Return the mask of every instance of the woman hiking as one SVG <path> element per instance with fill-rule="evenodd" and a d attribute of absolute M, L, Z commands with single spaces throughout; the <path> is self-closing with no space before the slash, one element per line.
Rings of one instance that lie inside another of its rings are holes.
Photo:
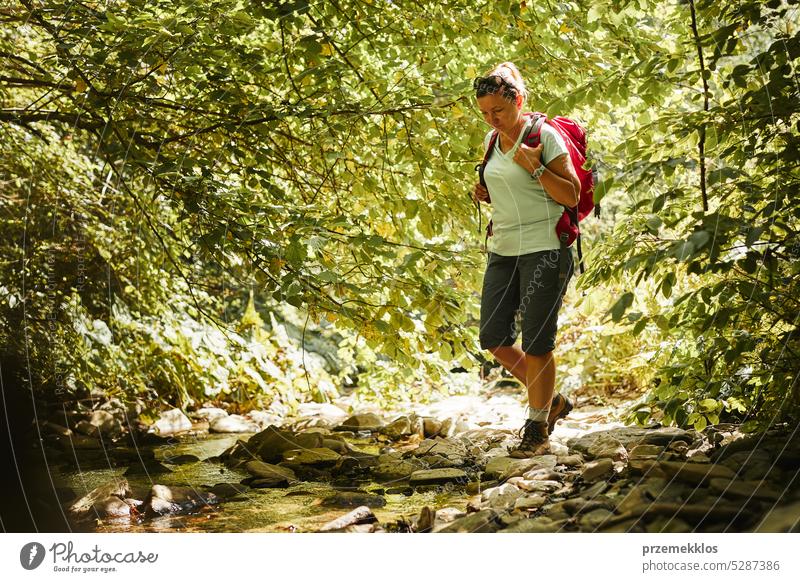
<path fill-rule="evenodd" d="M 476 183 L 473 195 L 476 201 L 491 202 L 493 211 L 488 251 L 488 260 L 482 288 L 479 338 L 481 348 L 489 351 L 498 361 L 527 387 L 529 412 L 521 432 L 521 442 L 510 450 L 509 457 L 524 458 L 549 452 L 549 436 L 557 420 L 567 415 L 573 404 L 561 394 L 554 394 L 556 366 L 553 355 L 559 308 L 573 269 L 572 250 L 561 245 L 555 227 L 565 208 L 578 204 L 580 181 L 574 170 L 563 137 L 541 118 L 522 112 L 528 90 L 514 63 L 504 62 L 474 81 L 477 103 L 486 123 L 492 127 L 484 139 L 484 152 L 488 148 L 494 131 L 498 134 L 483 172 L 486 187 Z M 538 131 L 541 125 L 540 144 L 533 149 L 521 142 L 529 131 Z M 515 319 L 519 311 L 521 315 L 522 341 L 521 348 L 515 345 L 517 334 Z"/>

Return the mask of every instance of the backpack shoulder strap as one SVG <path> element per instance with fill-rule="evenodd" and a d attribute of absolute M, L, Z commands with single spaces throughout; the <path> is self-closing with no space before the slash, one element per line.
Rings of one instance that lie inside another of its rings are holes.
<path fill-rule="evenodd" d="M 496 130 L 493 130 L 485 153 L 482 162 L 476 166 L 476 169 L 479 173 L 479 180 L 482 186 L 486 187 L 486 183 L 484 177 L 484 173 L 486 164 L 487 164 L 492 153 L 499 134 Z"/>
<path fill-rule="evenodd" d="M 523 139 L 523 142 L 530 147 L 537 147 L 541 140 L 541 130 L 547 120 L 547 116 L 545 114 L 538 112 L 534 112 L 529 115 L 532 117 L 533 121 L 529 128 L 528 132 Z"/>

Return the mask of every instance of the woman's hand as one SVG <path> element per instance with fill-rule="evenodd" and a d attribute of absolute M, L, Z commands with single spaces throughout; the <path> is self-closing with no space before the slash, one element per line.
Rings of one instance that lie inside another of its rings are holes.
<path fill-rule="evenodd" d="M 522 143 L 514 154 L 513 161 L 525 169 L 529 174 L 541 165 L 541 156 L 544 144 L 540 143 L 534 149 Z"/>
<path fill-rule="evenodd" d="M 489 199 L 489 194 L 487 188 L 480 184 L 481 183 L 476 183 L 473 193 L 473 199 L 477 202 L 487 202 Z"/>

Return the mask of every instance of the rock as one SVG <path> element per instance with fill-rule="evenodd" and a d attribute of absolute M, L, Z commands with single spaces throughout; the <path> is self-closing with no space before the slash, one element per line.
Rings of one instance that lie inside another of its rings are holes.
<path fill-rule="evenodd" d="M 454 507 L 446 507 L 436 510 L 434 513 L 434 522 L 431 530 L 433 533 L 437 533 L 456 520 L 461 518 L 467 515 L 464 511 Z"/>
<path fill-rule="evenodd" d="M 122 432 L 122 427 L 118 419 L 110 412 L 106 410 L 95 410 L 90 413 L 86 419 L 82 420 L 75 425 L 75 430 L 78 432 L 88 436 L 106 436 L 110 437 L 117 436 Z"/>
<path fill-rule="evenodd" d="M 386 499 L 380 495 L 374 495 L 364 492 L 350 492 L 346 491 L 337 493 L 332 496 L 325 498 L 322 502 L 322 506 L 337 507 L 356 507 L 360 506 L 373 507 L 382 507 L 386 505 Z"/>
<path fill-rule="evenodd" d="M 431 531 L 435 523 L 435 517 L 436 511 L 428 506 L 426 506 L 421 509 L 420 513 L 412 524 L 412 530 L 419 533 L 426 533 Z"/>
<path fill-rule="evenodd" d="M 628 461 L 627 469 L 627 473 L 632 476 L 636 476 L 641 475 L 645 477 L 661 478 L 666 477 L 666 475 L 659 466 L 659 462 L 654 460 L 647 460 L 633 459 Z"/>
<path fill-rule="evenodd" d="M 214 485 L 205 488 L 219 497 L 224 498 L 234 497 L 238 495 L 247 493 L 249 492 L 247 487 L 239 484 L 231 483 L 218 483 Z"/>
<path fill-rule="evenodd" d="M 214 504 L 219 502 L 219 498 L 212 492 L 201 492 L 191 487 L 171 486 L 157 484 L 152 486 L 149 494 L 144 503 L 144 508 L 146 515 L 151 516 L 190 512 L 205 506 Z"/>
<path fill-rule="evenodd" d="M 525 496 L 517 498 L 514 505 L 514 510 L 533 510 L 538 509 L 544 505 L 546 501 L 546 498 L 540 495 L 533 495 L 531 496 Z"/>
<path fill-rule="evenodd" d="M 258 430 L 262 430 L 271 425 L 279 425 L 282 421 L 282 417 L 276 414 L 262 410 L 253 410 L 248 412 L 246 416 L 253 423 L 258 426 Z"/>
<path fill-rule="evenodd" d="M 456 520 L 439 530 L 440 533 L 491 533 L 499 530 L 500 526 L 496 521 L 497 513 L 491 509 L 484 509 Z"/>
<path fill-rule="evenodd" d="M 349 513 L 326 524 L 319 528 L 321 532 L 340 530 L 352 525 L 369 524 L 377 523 L 377 519 L 370 508 L 365 506 L 360 506 Z"/>
<path fill-rule="evenodd" d="M 459 465 L 463 464 L 466 454 L 466 450 L 463 444 L 451 440 L 435 438 L 437 439 L 427 439 L 421 442 L 417 448 L 410 452 L 405 456 L 422 457 L 434 455 L 439 455 L 448 459 L 452 462 Z"/>
<path fill-rule="evenodd" d="M 579 520 L 579 524 L 582 530 L 591 530 L 593 531 L 599 528 L 614 516 L 613 512 L 604 508 L 597 508 L 583 515 Z"/>
<path fill-rule="evenodd" d="M 91 509 L 91 513 L 98 518 L 107 518 L 130 517 L 131 507 L 125 500 L 115 496 L 110 496 L 103 500 L 96 502 Z"/>
<path fill-rule="evenodd" d="M 757 533 L 800 533 L 800 500 L 789 504 L 784 504 L 772 507 L 768 512 L 756 525 L 753 531 Z"/>
<path fill-rule="evenodd" d="M 227 417 L 228 413 L 223 409 L 216 407 L 204 407 L 190 413 L 189 417 L 194 419 L 208 422 L 211 425 L 216 419 Z"/>
<path fill-rule="evenodd" d="M 145 460 L 145 462 L 130 465 L 124 473 L 125 476 L 138 475 L 154 475 L 167 473 L 171 473 L 173 471 L 160 462 L 153 460 Z"/>
<path fill-rule="evenodd" d="M 554 481 L 559 481 L 564 479 L 565 475 L 562 473 L 544 468 L 534 468 L 524 473 L 522 477 L 527 480 Z"/>
<path fill-rule="evenodd" d="M 424 469 L 413 472 L 410 476 L 410 483 L 412 486 L 429 485 L 433 485 L 454 482 L 460 484 L 465 484 L 468 480 L 467 474 L 462 470 L 454 468 L 438 468 L 436 469 Z"/>
<path fill-rule="evenodd" d="M 557 465 L 563 465 L 569 467 L 577 467 L 582 465 L 584 461 L 582 455 L 578 454 L 572 454 L 570 455 L 559 455 L 557 458 Z"/>
<path fill-rule="evenodd" d="M 104 448 L 103 445 L 99 439 L 85 436 L 73 433 L 70 437 L 58 437 L 58 443 L 64 450 L 71 451 L 72 449 L 81 450 L 99 450 Z"/>
<path fill-rule="evenodd" d="M 584 481 L 591 483 L 602 479 L 604 480 L 610 478 L 614 473 L 614 466 L 612 460 L 609 458 L 603 458 L 586 463 L 581 474 Z"/>
<path fill-rule="evenodd" d="M 379 416 L 373 413 L 363 413 L 354 415 L 345 420 L 341 425 L 337 426 L 334 430 L 355 431 L 379 431 L 383 426 L 383 421 Z"/>
<path fill-rule="evenodd" d="M 322 447 L 324 439 L 323 435 L 309 432 L 297 434 L 280 429 L 276 426 L 271 426 L 252 436 L 241 448 L 246 451 L 246 458 L 250 459 L 252 456 L 259 457 L 267 463 L 274 463 L 282 460 L 284 452 L 295 449 L 313 449 Z"/>
<path fill-rule="evenodd" d="M 529 458 L 525 459 L 517 459 L 503 456 L 505 457 L 493 457 L 487 464 L 484 471 L 487 478 L 507 478 L 522 475 L 532 469 L 540 468 L 540 457 Z"/>
<path fill-rule="evenodd" d="M 411 435 L 414 432 L 411 419 L 407 416 L 402 416 L 380 429 L 381 433 L 394 440 L 398 440 Z"/>
<path fill-rule="evenodd" d="M 303 403 L 298 406 L 297 415 L 302 418 L 312 418 L 317 421 L 316 426 L 324 426 L 328 428 L 332 428 L 342 423 L 348 416 L 347 412 L 332 404 L 328 403 L 311 403 Z"/>
<path fill-rule="evenodd" d="M 687 533 L 694 532 L 694 528 L 684 521 L 680 519 L 662 516 L 646 524 L 645 531 L 649 533 Z"/>
<path fill-rule="evenodd" d="M 372 475 L 376 480 L 383 481 L 399 481 L 407 479 L 416 471 L 425 468 L 424 464 L 415 459 L 408 459 L 406 460 L 397 460 L 380 463 L 373 468 Z"/>
<path fill-rule="evenodd" d="M 710 490 L 722 495 L 774 501 L 780 498 L 782 494 L 780 490 L 772 487 L 770 483 L 762 481 L 753 481 L 735 480 L 719 478 L 711 478 L 708 483 Z"/>
<path fill-rule="evenodd" d="M 606 481 L 602 480 L 595 483 L 586 489 L 581 492 L 581 496 L 587 499 L 592 499 L 604 493 L 604 491 L 608 488 L 608 484 Z"/>
<path fill-rule="evenodd" d="M 282 466 L 266 463 L 259 461 L 250 461 L 244 464 L 244 469 L 257 479 L 281 479 L 292 482 L 297 480 L 295 473 L 289 468 Z"/>
<path fill-rule="evenodd" d="M 499 511 L 504 510 L 514 505 L 517 499 L 524 495 L 523 491 L 513 484 L 507 483 L 502 485 L 485 490 L 481 495 L 481 507 L 488 507 Z"/>
<path fill-rule="evenodd" d="M 698 485 L 707 479 L 719 478 L 726 479 L 732 479 L 736 476 L 734 471 L 722 465 L 712 464 L 700 464 L 669 461 L 659 461 L 658 466 L 664 474 L 670 477 L 674 477 L 683 481 Z"/>
<path fill-rule="evenodd" d="M 323 438 L 322 445 L 323 448 L 327 448 L 341 455 L 344 455 L 350 452 L 350 448 L 345 441 L 332 438 Z"/>
<path fill-rule="evenodd" d="M 494 487 L 500 484 L 498 480 L 492 480 L 488 481 L 472 481 L 466 484 L 465 492 L 470 495 L 474 495 L 480 493 L 484 490 L 489 488 Z"/>
<path fill-rule="evenodd" d="M 564 521 L 555 521 L 548 517 L 542 516 L 530 519 L 523 519 L 515 523 L 509 527 L 500 531 L 499 533 L 551 533 L 556 532 L 562 529 Z"/>
<path fill-rule="evenodd" d="M 321 466 L 332 466 L 342 458 L 339 454 L 327 448 L 319 447 L 320 448 L 300 449 L 288 450 L 283 453 L 283 457 L 286 462 L 294 464 Z"/>
<path fill-rule="evenodd" d="M 622 461 L 627 460 L 628 456 L 626 448 L 619 440 L 608 434 L 601 434 L 588 448 L 586 451 L 590 458 L 609 458 L 615 461 Z"/>
<path fill-rule="evenodd" d="M 160 436 L 165 436 L 186 431 L 192 429 L 192 424 L 190 420 L 181 410 L 177 408 L 162 412 L 158 420 L 153 423 L 148 430 Z"/>
<path fill-rule="evenodd" d="M 556 481 L 540 480 L 528 480 L 521 477 L 513 477 L 508 480 L 508 483 L 516 486 L 525 491 L 539 493 L 547 493 L 555 491 L 561 488 L 561 483 Z"/>
<path fill-rule="evenodd" d="M 114 479 L 99 486 L 80 498 L 69 506 L 68 511 L 72 514 L 79 517 L 85 515 L 96 504 L 104 501 L 111 497 L 124 498 L 130 494 L 130 487 L 126 479 Z"/>
<path fill-rule="evenodd" d="M 259 426 L 255 423 L 250 421 L 244 417 L 239 415 L 228 415 L 230 416 L 218 417 L 209 422 L 209 431 L 216 433 L 239 433 L 258 432 Z"/>
<path fill-rule="evenodd" d="M 424 437 L 429 438 L 433 437 L 438 436 L 442 428 L 442 423 L 434 418 L 427 417 L 423 419 L 423 425 Z"/>
<path fill-rule="evenodd" d="M 629 459 L 646 459 L 655 460 L 664 452 L 664 448 L 658 445 L 644 444 L 634 446 L 629 453 Z"/>
<path fill-rule="evenodd" d="M 665 427 L 657 429 L 650 429 L 638 427 L 624 427 L 592 432 L 568 441 L 569 448 L 588 454 L 589 448 L 599 440 L 607 436 L 612 438 L 627 449 L 631 449 L 638 444 L 652 444 L 662 446 L 666 446 L 674 440 L 680 440 L 691 444 L 696 438 L 696 434 L 673 427 Z"/>
<path fill-rule="evenodd" d="M 164 457 L 163 462 L 176 465 L 190 464 L 193 463 L 200 462 L 200 458 L 195 455 L 189 454 L 184 454 L 170 457 Z"/>

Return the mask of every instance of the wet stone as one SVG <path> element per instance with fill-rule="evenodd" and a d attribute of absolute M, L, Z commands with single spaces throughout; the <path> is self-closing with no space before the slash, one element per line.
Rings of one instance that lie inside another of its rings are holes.
<path fill-rule="evenodd" d="M 321 448 L 301 449 L 288 450 L 283 453 L 283 457 L 286 462 L 294 464 L 322 466 L 329 466 L 335 464 L 342 457 L 337 453 L 327 448 L 319 447 Z"/>
<path fill-rule="evenodd" d="M 325 498 L 322 502 L 322 506 L 335 507 L 356 507 L 360 506 L 373 507 L 382 507 L 386 505 L 386 499 L 380 495 L 375 495 L 364 492 L 339 492 L 332 496 Z"/>
<path fill-rule="evenodd" d="M 410 475 L 410 483 L 412 486 L 425 485 L 430 485 L 454 482 L 465 484 L 469 480 L 467 475 L 463 470 L 452 468 L 443 468 L 439 469 L 425 469 L 416 471 Z"/>

